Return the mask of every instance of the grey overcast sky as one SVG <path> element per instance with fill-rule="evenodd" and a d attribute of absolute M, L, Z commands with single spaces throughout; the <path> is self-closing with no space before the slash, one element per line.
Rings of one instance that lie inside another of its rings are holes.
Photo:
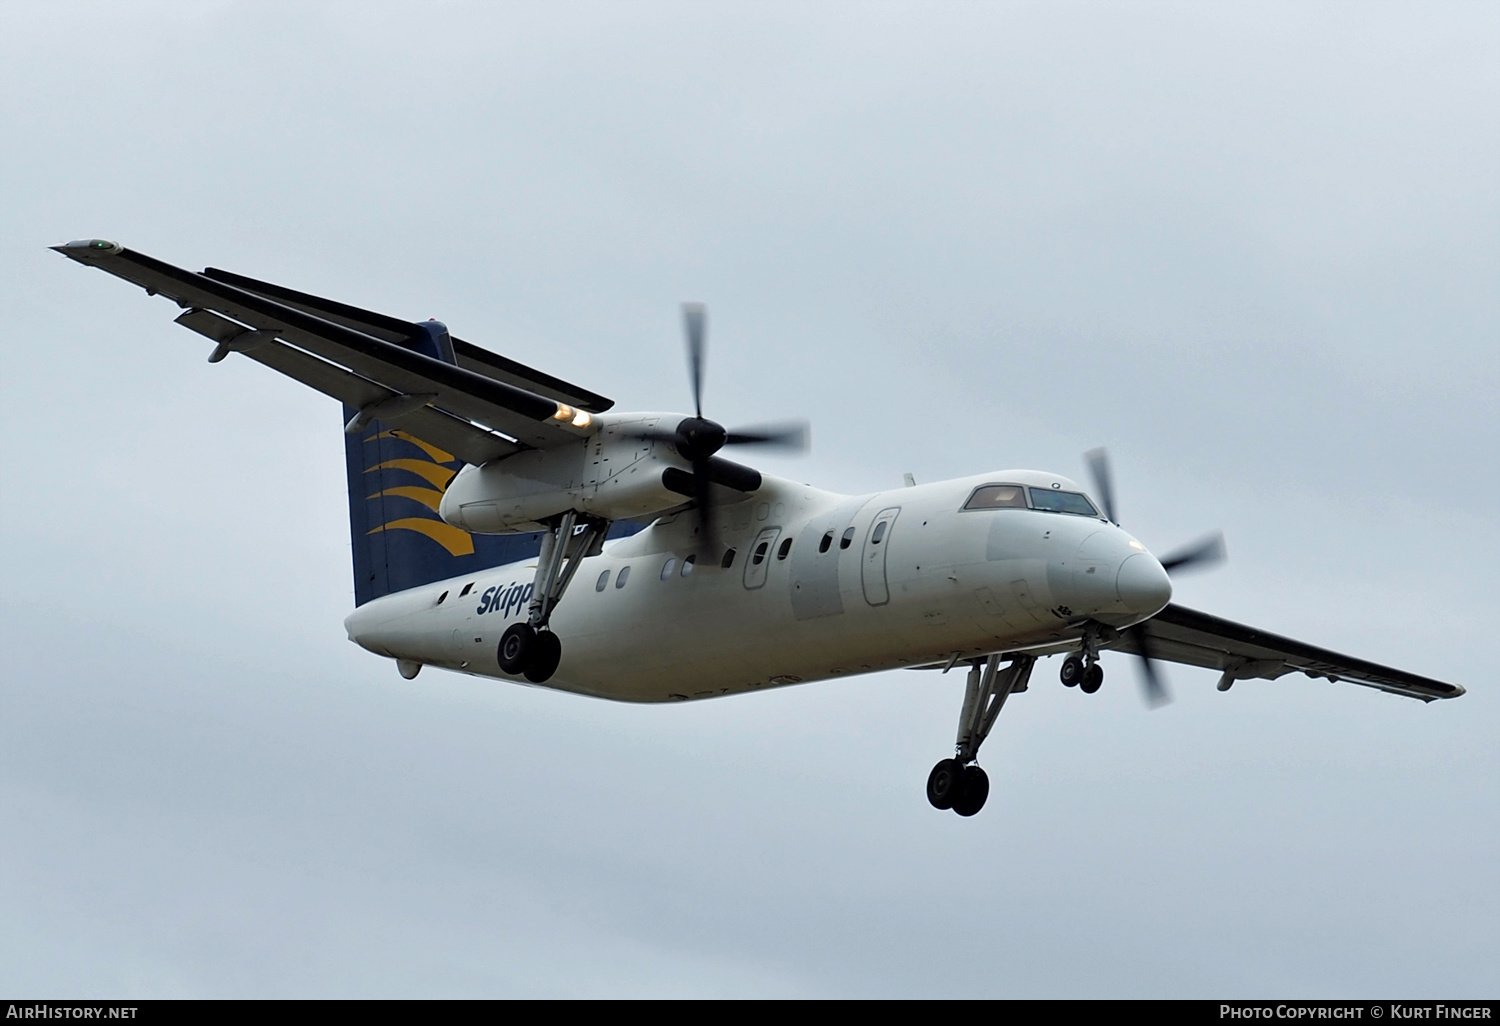
<path fill-rule="evenodd" d="M 486 4 L 6 3 L 0 6 L 0 275 L 5 501 L 0 504 L 0 993 L 85 996 L 1489 996 L 1500 990 L 1500 684 L 1496 671 L 1500 427 L 1500 5 L 1489 3 Z M 1106 656 L 1109 681 L 1092 699 L 1057 685 L 1054 659 L 1006 710 L 984 752 L 993 797 L 973 821 L 929 809 L 922 781 L 951 745 L 962 686 L 957 674 L 898 672 L 670 708 L 625 706 L 430 671 L 410 683 L 342 636 L 351 593 L 339 410 L 247 360 L 208 366 L 204 342 L 170 323 L 175 307 L 44 249 L 76 237 L 106 237 L 186 267 L 219 266 L 410 318 L 440 317 L 466 338 L 604 392 L 626 410 L 687 407 L 677 303 L 696 298 L 711 308 L 708 408 L 726 423 L 810 416 L 814 452 L 761 467 L 848 493 L 1016 466 L 1083 476 L 1082 451 L 1111 447 L 1123 521 L 1159 552 L 1221 526 L 1231 561 L 1178 583 L 1180 603 L 1469 687 L 1466 698 L 1430 705 L 1296 676 L 1216 693 L 1211 672 L 1168 668 L 1176 702 L 1147 713 L 1125 656 Z"/>

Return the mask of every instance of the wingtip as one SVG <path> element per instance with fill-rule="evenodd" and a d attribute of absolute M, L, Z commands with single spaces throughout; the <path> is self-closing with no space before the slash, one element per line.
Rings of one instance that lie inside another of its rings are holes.
<path fill-rule="evenodd" d="M 61 253 L 66 256 L 75 257 L 88 253 L 93 254 L 117 254 L 123 251 L 124 247 L 117 242 L 101 239 L 81 239 L 62 244 L 48 247 L 52 250 Z"/>

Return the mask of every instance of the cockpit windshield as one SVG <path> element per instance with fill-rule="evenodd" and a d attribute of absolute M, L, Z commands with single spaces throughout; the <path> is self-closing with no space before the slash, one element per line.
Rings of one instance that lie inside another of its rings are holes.
<path fill-rule="evenodd" d="M 1024 493 L 1019 485 L 998 484 L 983 486 L 975 490 L 963 508 L 969 510 L 1003 508 L 1027 508 Z"/>
<path fill-rule="evenodd" d="M 1101 516 L 1085 494 L 1013 484 L 986 484 L 975 489 L 963 506 L 965 511 L 1013 508 L 1065 513 L 1093 517 Z"/>
<path fill-rule="evenodd" d="M 1082 494 L 1033 487 L 1028 489 L 1033 509 L 1096 517 L 1100 515 L 1086 496 Z"/>

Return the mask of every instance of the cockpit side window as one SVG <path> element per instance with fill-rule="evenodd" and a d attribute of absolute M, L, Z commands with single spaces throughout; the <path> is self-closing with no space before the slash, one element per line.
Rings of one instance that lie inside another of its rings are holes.
<path fill-rule="evenodd" d="M 1095 517 L 1100 515 L 1084 494 L 1037 488 L 1029 488 L 1033 508 L 1040 510 L 1067 513 Z"/>
<path fill-rule="evenodd" d="M 982 510 L 1002 508 L 1027 508 L 1024 491 L 1020 485 L 1000 484 L 992 484 L 979 487 L 971 495 L 963 507 L 964 510 Z"/>

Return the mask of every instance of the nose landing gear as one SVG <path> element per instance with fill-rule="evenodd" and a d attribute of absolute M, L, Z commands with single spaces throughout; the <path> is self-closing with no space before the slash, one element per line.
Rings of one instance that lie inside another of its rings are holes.
<path fill-rule="evenodd" d="M 1086 666 L 1080 685 L 1080 690 L 1089 694 L 1096 693 L 1102 685 L 1104 675 L 1102 667 L 1096 662 Z"/>
<path fill-rule="evenodd" d="M 1000 663 L 1004 655 L 996 654 L 972 663 L 960 718 L 954 758 L 944 759 L 935 765 L 927 780 L 927 796 L 930 803 L 940 810 L 950 809 L 964 817 L 974 816 L 985 805 L 989 791 L 988 775 L 976 764 L 978 750 L 989 734 L 1007 697 L 1016 690 L 1024 690 L 1035 662 L 1035 656 L 1009 655 L 1012 661 L 1001 670 Z"/>
<path fill-rule="evenodd" d="M 1091 623 L 1085 627 L 1080 652 L 1065 657 L 1059 673 L 1061 682 L 1067 687 L 1079 686 L 1084 693 L 1093 694 L 1101 688 L 1104 677 L 1103 670 L 1098 661 L 1098 649 L 1100 630 L 1098 625 Z"/>

